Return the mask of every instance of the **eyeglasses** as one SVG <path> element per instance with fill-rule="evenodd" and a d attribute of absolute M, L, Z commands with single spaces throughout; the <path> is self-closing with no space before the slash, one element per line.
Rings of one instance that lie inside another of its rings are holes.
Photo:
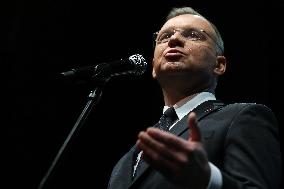
<path fill-rule="evenodd" d="M 215 41 L 214 38 L 209 35 L 205 30 L 201 29 L 197 29 L 189 28 L 191 29 L 186 29 L 182 30 L 174 29 L 166 30 L 160 33 L 158 32 L 156 32 L 153 34 L 154 42 L 157 44 L 167 43 L 173 35 L 177 32 L 179 32 L 182 37 L 186 40 L 195 41 L 204 41 L 206 40 L 206 36 L 210 38 L 217 46 L 221 52 L 222 53 L 223 53 L 223 49 L 220 44 Z"/>

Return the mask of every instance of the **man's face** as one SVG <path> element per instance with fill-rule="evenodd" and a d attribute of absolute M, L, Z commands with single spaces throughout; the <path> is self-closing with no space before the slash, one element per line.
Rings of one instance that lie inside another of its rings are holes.
<path fill-rule="evenodd" d="M 173 78 L 181 78 L 191 82 L 211 82 L 211 79 L 214 74 L 214 70 L 217 60 L 216 50 L 214 42 L 211 38 L 216 39 L 214 30 L 208 21 L 198 15 L 185 14 L 173 18 L 167 21 L 160 30 L 157 36 L 157 40 L 153 60 L 153 70 L 152 74 L 155 79 L 161 80 Z"/>

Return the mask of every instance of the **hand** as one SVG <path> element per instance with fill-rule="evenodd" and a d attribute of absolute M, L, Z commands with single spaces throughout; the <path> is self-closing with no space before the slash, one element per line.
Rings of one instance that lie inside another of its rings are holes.
<path fill-rule="evenodd" d="M 139 133 L 137 143 L 138 148 L 143 151 L 143 157 L 147 163 L 157 170 L 173 183 L 179 186 L 191 188 L 206 188 L 209 182 L 210 174 L 210 169 L 206 153 L 202 145 L 201 140 L 201 135 L 196 118 L 195 113 L 190 113 L 188 118 L 188 122 L 190 130 L 190 136 L 188 140 L 185 140 L 170 133 L 166 132 L 156 128 L 148 128 L 144 133 L 143 131 Z"/>

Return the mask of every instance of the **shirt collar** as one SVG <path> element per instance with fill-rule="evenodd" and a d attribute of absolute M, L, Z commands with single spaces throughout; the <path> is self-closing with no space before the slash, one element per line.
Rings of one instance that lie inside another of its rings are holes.
<path fill-rule="evenodd" d="M 195 108 L 202 103 L 206 101 L 212 100 L 216 100 L 216 98 L 214 94 L 209 92 L 203 92 L 199 93 L 193 97 L 191 96 L 186 97 L 178 102 L 172 107 L 174 107 L 176 112 L 179 119 L 180 120 L 191 111 Z M 168 106 L 164 106 L 163 111 L 164 112 L 170 107 Z"/>

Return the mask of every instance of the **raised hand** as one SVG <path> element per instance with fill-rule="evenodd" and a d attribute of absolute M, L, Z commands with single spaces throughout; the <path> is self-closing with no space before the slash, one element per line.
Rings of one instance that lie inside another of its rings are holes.
<path fill-rule="evenodd" d="M 197 122 L 195 113 L 190 113 L 188 119 L 188 123 L 190 131 L 190 135 L 188 140 L 183 139 L 172 134 L 167 132 L 162 131 L 156 128 L 149 128 L 145 131 L 140 132 L 138 136 L 137 145 L 143 152 L 143 157 L 147 163 L 160 172 L 170 181 L 176 185 L 191 188 L 206 188 L 209 182 L 210 174 L 210 168 L 208 162 L 206 153 L 202 145 L 201 141 L 202 137 Z"/>

